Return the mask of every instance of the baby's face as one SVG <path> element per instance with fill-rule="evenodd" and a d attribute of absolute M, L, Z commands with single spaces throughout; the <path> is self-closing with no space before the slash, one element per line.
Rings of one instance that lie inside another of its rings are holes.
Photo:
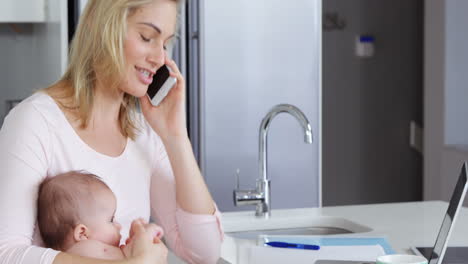
<path fill-rule="evenodd" d="M 96 192 L 95 197 L 94 212 L 89 212 L 86 223 L 84 223 L 89 229 L 89 234 L 88 239 L 96 240 L 102 242 L 106 244 L 115 246 L 119 246 L 121 237 L 120 231 L 122 226 L 114 220 L 114 217 L 116 209 L 116 199 L 113 193 L 109 190 L 105 189 L 101 189 Z"/>

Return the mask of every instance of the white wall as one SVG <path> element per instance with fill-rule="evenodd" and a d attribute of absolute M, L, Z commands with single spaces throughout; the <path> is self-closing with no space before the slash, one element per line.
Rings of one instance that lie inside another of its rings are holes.
<path fill-rule="evenodd" d="M 464 0 L 451 0 L 445 2 L 445 86 L 445 138 L 444 143 L 448 145 L 459 144 L 468 144 L 468 76 L 467 72 L 468 66 L 468 35 L 465 30 L 468 24 L 468 1 Z"/>
<path fill-rule="evenodd" d="M 441 162 L 444 139 L 444 104 L 445 64 L 445 4 L 446 0 L 425 0 L 425 4 L 424 71 L 424 167 L 423 196 L 424 200 L 429 200 L 440 199 L 440 184 Z"/>
<path fill-rule="evenodd" d="M 439 187 L 440 194 L 440 200 L 449 201 L 453 192 L 456 183 L 460 174 L 461 169 L 463 162 L 468 161 L 468 147 L 458 146 L 444 146 L 443 151 L 441 157 L 441 171 L 442 173 L 440 179 L 441 179 Z M 465 199 L 464 206 L 468 206 L 468 199 Z"/>
<path fill-rule="evenodd" d="M 468 1 L 460 0 L 425 0 L 425 25 L 424 108 L 424 200 L 449 200 L 451 195 L 463 161 L 468 160 L 468 107 L 467 101 L 468 97 L 468 76 L 466 72 L 468 65 L 468 39 L 464 33 L 468 20 L 466 13 L 468 9 Z"/>

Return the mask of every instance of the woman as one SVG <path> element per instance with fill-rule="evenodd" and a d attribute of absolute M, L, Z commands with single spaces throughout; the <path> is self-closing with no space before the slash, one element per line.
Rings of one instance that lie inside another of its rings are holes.
<path fill-rule="evenodd" d="M 214 263 L 219 258 L 222 233 L 219 214 L 200 173 L 193 155 L 187 134 L 185 116 L 185 82 L 176 64 L 166 56 L 165 49 L 173 38 L 176 30 L 177 4 L 176 0 L 90 0 L 81 18 L 71 50 L 69 67 L 62 79 L 52 86 L 29 97 L 11 111 L 5 120 L 0 135 L 0 212 L 0 263 L 51 263 L 55 264 L 78 263 L 110 263 L 99 260 L 83 258 L 41 247 L 40 234 L 36 227 L 36 198 L 39 184 L 47 177 L 74 170 L 84 170 L 100 176 L 110 187 L 117 197 L 116 220 L 122 224 L 122 241 L 126 240 L 132 220 L 140 217 L 148 221 L 150 216 L 164 229 L 166 242 L 175 253 L 190 263 Z M 160 263 L 163 259 L 165 249 L 163 243 L 154 243 L 144 235 L 144 227 L 134 222 L 132 226 L 132 238 L 126 248 L 126 259 L 119 263 Z M 145 93 L 154 73 L 165 63 L 171 70 L 171 75 L 177 79 L 177 83 L 158 107 L 153 107 Z M 143 115 L 136 110 L 138 101 Z"/>

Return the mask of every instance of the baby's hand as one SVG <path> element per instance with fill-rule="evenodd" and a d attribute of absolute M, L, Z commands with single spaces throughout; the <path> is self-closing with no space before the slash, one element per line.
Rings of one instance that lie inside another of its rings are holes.
<path fill-rule="evenodd" d="M 167 263 L 167 255 L 168 251 L 166 246 L 157 237 L 153 237 L 154 228 L 146 228 L 145 226 L 149 227 L 149 225 L 143 221 L 139 219 L 133 221 L 130 231 L 130 237 L 127 241 L 125 245 L 121 245 L 120 247 L 126 258 L 131 258 L 137 263 Z"/>
<path fill-rule="evenodd" d="M 153 239 L 153 243 L 158 243 L 162 238 L 164 234 L 164 233 L 163 229 L 159 226 L 153 223 L 148 223 L 144 220 L 140 218 L 140 219 L 135 220 L 142 224 L 145 229 L 145 232 L 150 235 Z M 130 234 L 125 243 L 125 244 L 129 244 L 134 235 L 132 231 L 132 229 L 130 233 Z"/>
<path fill-rule="evenodd" d="M 144 226 L 147 232 L 152 235 L 154 239 L 158 238 L 158 241 L 161 240 L 164 234 L 164 233 L 163 229 L 159 226 L 153 223 L 146 223 L 148 224 L 144 224 Z"/>

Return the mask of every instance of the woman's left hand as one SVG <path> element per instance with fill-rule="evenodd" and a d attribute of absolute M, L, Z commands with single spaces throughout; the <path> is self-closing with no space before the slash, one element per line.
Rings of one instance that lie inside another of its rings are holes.
<path fill-rule="evenodd" d="M 174 61 L 169 59 L 166 57 L 165 65 L 170 69 L 170 76 L 175 77 L 177 82 L 158 106 L 153 106 L 147 95 L 139 98 L 143 114 L 150 125 L 153 129 L 163 140 L 168 138 L 170 136 L 187 136 L 185 103 L 185 81 L 178 67 Z"/>

